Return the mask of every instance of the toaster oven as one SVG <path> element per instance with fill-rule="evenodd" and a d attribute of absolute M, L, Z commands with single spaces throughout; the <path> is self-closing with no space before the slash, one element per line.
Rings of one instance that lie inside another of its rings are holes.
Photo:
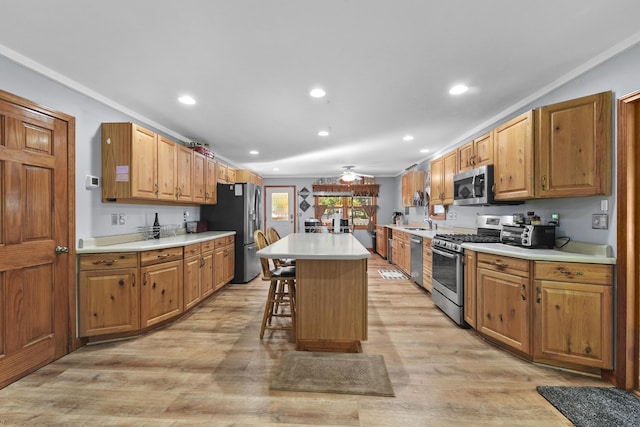
<path fill-rule="evenodd" d="M 551 225 L 503 225 L 500 237 L 502 243 L 531 248 L 547 248 L 552 249 L 555 245 L 555 226 Z"/>

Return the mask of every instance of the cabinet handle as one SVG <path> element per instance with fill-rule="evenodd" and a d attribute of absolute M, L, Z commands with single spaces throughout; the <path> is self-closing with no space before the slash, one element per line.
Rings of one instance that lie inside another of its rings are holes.
<path fill-rule="evenodd" d="M 580 271 L 574 272 L 564 270 L 560 270 L 560 273 L 568 276 L 577 275 L 575 276 L 580 276 L 584 275 L 584 272 Z"/>
<path fill-rule="evenodd" d="M 536 301 L 539 305 L 541 302 L 541 291 L 540 287 L 536 287 L 536 292 L 537 296 Z"/>
<path fill-rule="evenodd" d="M 159 188 L 157 183 L 155 183 L 154 186 L 154 191 L 155 195 L 158 195 L 159 191 Z"/>
<path fill-rule="evenodd" d="M 526 286 L 527 285 L 523 284 L 521 286 L 521 293 L 522 291 L 521 297 L 522 301 L 526 301 L 526 296 L 525 291 L 526 293 Z"/>
<path fill-rule="evenodd" d="M 147 282 L 147 273 L 145 272 L 143 276 L 143 286 L 146 286 Z"/>
<path fill-rule="evenodd" d="M 94 261 L 94 263 L 92 264 L 97 265 L 103 264 L 110 265 L 114 264 L 118 261 L 115 259 L 113 260 L 100 260 Z"/>
<path fill-rule="evenodd" d="M 135 273 L 132 273 L 132 287 L 135 287 L 136 283 L 136 278 Z"/>
<path fill-rule="evenodd" d="M 495 260 L 494 265 L 500 268 L 506 268 L 510 265 L 509 264 L 498 261 L 496 261 Z"/>
<path fill-rule="evenodd" d="M 200 267 L 202 268 L 204 266 L 205 262 L 204 263 L 204 258 L 201 258 L 200 261 Z"/>
<path fill-rule="evenodd" d="M 163 255 L 157 255 L 158 260 L 159 259 L 162 259 L 172 256 L 171 254 L 165 254 Z"/>
<path fill-rule="evenodd" d="M 541 186 L 543 191 L 545 191 L 547 190 L 546 185 L 546 175 L 542 175 L 541 180 Z"/>

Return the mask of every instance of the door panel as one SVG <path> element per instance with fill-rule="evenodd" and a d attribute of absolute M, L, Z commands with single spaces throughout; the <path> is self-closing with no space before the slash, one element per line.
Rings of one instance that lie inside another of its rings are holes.
<path fill-rule="evenodd" d="M 68 350 L 70 338 L 70 292 L 74 287 L 69 274 L 69 260 L 76 251 L 56 255 L 56 245 L 69 247 L 74 243 L 70 238 L 69 197 L 68 182 L 74 178 L 68 176 L 68 144 L 73 124 L 49 114 L 20 106 L 13 102 L 20 99 L 0 91 L 0 132 L 3 136 L 0 142 L 0 213 L 0 311 L 0 387 L 65 354 Z"/>
<path fill-rule="evenodd" d="M 296 224 L 296 209 L 295 186 L 271 187 L 265 187 L 265 230 L 270 227 L 274 227 L 282 237 L 295 232 Z"/>

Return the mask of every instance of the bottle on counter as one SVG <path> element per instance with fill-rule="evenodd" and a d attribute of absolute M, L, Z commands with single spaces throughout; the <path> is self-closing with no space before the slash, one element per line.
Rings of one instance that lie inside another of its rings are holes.
<path fill-rule="evenodd" d="M 154 239 L 159 239 L 160 237 L 160 225 L 158 217 L 158 213 L 156 211 L 155 215 L 155 219 L 153 225 L 153 235 Z"/>

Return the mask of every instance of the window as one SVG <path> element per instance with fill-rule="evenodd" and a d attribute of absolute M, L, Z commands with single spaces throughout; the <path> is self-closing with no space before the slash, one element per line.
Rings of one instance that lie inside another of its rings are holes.
<path fill-rule="evenodd" d="M 320 219 L 322 225 L 331 226 L 333 218 L 337 215 L 341 218 L 348 218 L 355 229 L 371 229 L 376 222 L 376 197 L 362 196 L 315 196 L 315 216 Z"/>
<path fill-rule="evenodd" d="M 288 193 L 284 192 L 284 193 L 273 192 L 271 196 L 271 221 L 289 221 L 289 200 Z"/>

